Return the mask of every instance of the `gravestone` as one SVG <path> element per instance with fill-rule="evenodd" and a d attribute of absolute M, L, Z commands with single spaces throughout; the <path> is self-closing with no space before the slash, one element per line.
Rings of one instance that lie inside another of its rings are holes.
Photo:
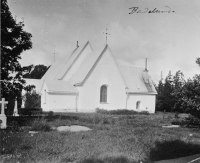
<path fill-rule="evenodd" d="M 15 100 L 15 105 L 14 109 L 13 116 L 19 116 L 18 111 L 17 104 L 17 100 Z"/>
<path fill-rule="evenodd" d="M 5 101 L 5 98 L 2 98 L 2 101 L 0 101 L 1 105 L 1 109 L 0 120 L 1 124 L 0 122 L 0 129 L 3 129 L 7 127 L 7 118 L 4 112 L 4 110 L 5 106 L 3 105 L 8 104 L 8 101 Z"/>

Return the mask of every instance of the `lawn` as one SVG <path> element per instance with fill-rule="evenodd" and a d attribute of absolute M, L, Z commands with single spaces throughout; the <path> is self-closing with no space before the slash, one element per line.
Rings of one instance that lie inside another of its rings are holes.
<path fill-rule="evenodd" d="M 39 162 L 53 163 L 54 162 L 93 163 L 134 163 L 140 161 L 149 162 L 192 155 L 195 154 L 200 153 L 200 130 L 195 128 L 164 128 L 161 126 L 171 124 L 171 122 L 177 120 L 174 114 L 170 113 L 163 114 L 161 113 L 147 115 L 143 114 L 123 115 L 107 115 L 96 113 L 84 114 L 86 113 L 57 113 L 57 115 L 52 116 L 47 119 L 37 119 L 28 126 L 21 128 L 21 131 L 5 132 L 1 131 L 1 135 L 4 139 L 4 150 L 2 153 L 5 155 L 0 156 L 0 162 L 18 162 L 22 163 Z M 76 124 L 90 127 L 93 131 L 81 132 L 59 132 L 54 130 L 50 130 L 51 127 L 56 127 L 62 125 L 76 125 Z M 40 125 L 46 126 L 43 128 L 39 128 L 39 130 L 45 130 L 31 136 L 28 132 L 32 126 L 36 131 Z"/>

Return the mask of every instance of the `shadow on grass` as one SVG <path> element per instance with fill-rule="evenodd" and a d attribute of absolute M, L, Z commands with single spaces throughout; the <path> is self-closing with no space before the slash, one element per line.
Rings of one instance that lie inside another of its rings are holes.
<path fill-rule="evenodd" d="M 76 116 L 66 115 L 54 115 L 52 116 L 17 116 L 19 117 L 9 116 L 7 118 L 7 125 L 9 126 L 13 126 L 13 123 L 15 123 L 19 125 L 20 126 L 28 126 L 35 120 L 45 119 L 45 120 L 49 121 L 53 121 L 57 119 L 64 120 L 77 120 L 80 118 Z"/>
<path fill-rule="evenodd" d="M 151 149 L 149 158 L 151 161 L 155 161 L 171 159 L 188 156 L 200 153 L 200 145 L 195 144 L 191 143 L 186 143 L 180 140 L 173 140 L 175 141 L 171 141 L 157 142 L 156 143 L 155 147 Z"/>
<path fill-rule="evenodd" d="M 81 161 L 78 163 L 137 163 L 135 162 L 131 162 L 130 160 L 123 156 L 118 156 L 120 157 L 106 157 L 102 159 L 92 158 L 88 158 Z"/>

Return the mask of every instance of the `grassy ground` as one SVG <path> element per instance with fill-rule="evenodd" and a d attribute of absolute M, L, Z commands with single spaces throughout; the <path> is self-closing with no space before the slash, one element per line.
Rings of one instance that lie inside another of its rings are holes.
<path fill-rule="evenodd" d="M 95 163 L 132 163 L 140 161 L 147 162 L 153 162 L 153 161 L 180 157 L 200 153 L 200 130 L 192 128 L 162 128 L 162 125 L 172 124 L 170 123 L 175 120 L 174 114 L 159 114 L 143 115 L 139 114 L 131 115 L 105 115 L 101 114 L 65 113 L 67 114 L 58 115 L 51 118 L 48 121 L 43 119 L 33 122 L 32 125 L 36 130 L 38 124 L 46 126 L 41 130 L 46 130 L 32 136 L 28 133 L 29 127 L 25 128 L 21 132 L 7 133 L 6 134 L 4 142 L 4 154 L 10 154 L 0 156 L 0 162 L 20 162 L 24 163 L 37 162 L 59 162 L 63 163 L 66 162 Z M 48 126 L 55 127 L 62 125 L 73 125 L 75 124 L 87 126 L 93 129 L 92 131 L 75 133 L 67 132 L 47 131 L 49 130 Z"/>

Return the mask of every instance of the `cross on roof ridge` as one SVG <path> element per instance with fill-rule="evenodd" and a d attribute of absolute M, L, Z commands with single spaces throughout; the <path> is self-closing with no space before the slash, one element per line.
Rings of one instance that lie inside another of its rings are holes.
<path fill-rule="evenodd" d="M 107 35 L 111 35 L 108 33 L 107 32 L 107 24 L 106 27 L 106 33 L 104 31 L 103 34 L 106 34 L 106 44 L 107 46 Z"/>

